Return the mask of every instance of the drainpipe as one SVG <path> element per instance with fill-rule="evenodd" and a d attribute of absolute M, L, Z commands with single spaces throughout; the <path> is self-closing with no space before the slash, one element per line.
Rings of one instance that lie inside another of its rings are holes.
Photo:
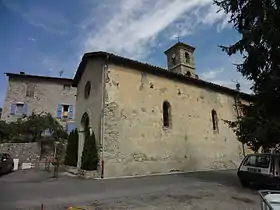
<path fill-rule="evenodd" d="M 100 136 L 101 142 L 101 149 L 102 147 L 101 154 L 101 178 L 104 178 L 104 129 L 105 121 L 104 123 L 105 106 L 105 91 L 106 85 L 105 76 L 107 72 L 108 68 L 108 65 L 109 55 L 107 55 L 102 71 L 102 101 L 101 108 L 102 106 L 101 117 L 101 132 Z"/>
<path fill-rule="evenodd" d="M 237 81 L 236 85 L 236 89 L 238 93 L 235 99 L 235 105 L 237 114 L 238 122 L 240 119 L 239 106 L 238 108 L 240 101 L 240 85 Z M 242 143 L 242 150 L 244 158 L 246 156 L 245 151 L 245 146 L 243 142 Z"/>

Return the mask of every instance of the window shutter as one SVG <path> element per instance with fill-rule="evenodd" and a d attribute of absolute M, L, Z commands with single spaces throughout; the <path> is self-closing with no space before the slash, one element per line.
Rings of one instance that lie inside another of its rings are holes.
<path fill-rule="evenodd" d="M 69 108 L 68 115 L 68 119 L 73 119 L 73 105 L 70 105 Z"/>
<path fill-rule="evenodd" d="M 75 126 L 74 122 L 71 122 L 67 124 L 67 133 L 70 134 L 75 128 Z"/>
<path fill-rule="evenodd" d="M 59 103 L 57 110 L 57 118 L 62 118 L 62 112 L 63 106 L 60 104 Z"/>
<path fill-rule="evenodd" d="M 12 103 L 11 106 L 11 113 L 9 114 L 14 115 L 15 115 L 16 108 L 16 104 L 14 103 Z"/>
<path fill-rule="evenodd" d="M 24 115 L 27 115 L 28 113 L 28 107 L 27 103 L 24 103 L 23 112 Z"/>

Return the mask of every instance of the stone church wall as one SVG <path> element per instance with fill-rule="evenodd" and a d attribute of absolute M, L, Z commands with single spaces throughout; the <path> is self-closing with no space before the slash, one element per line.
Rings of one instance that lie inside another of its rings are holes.
<path fill-rule="evenodd" d="M 76 111 L 75 119 L 75 126 L 79 131 L 78 159 L 78 168 L 81 164 L 81 160 L 84 144 L 84 135 L 83 131 L 82 118 L 85 113 L 87 113 L 89 120 L 89 126 L 95 134 L 98 146 L 100 143 L 100 135 L 101 129 L 100 124 L 101 118 L 103 86 L 102 83 L 102 70 L 104 66 L 104 62 L 100 60 L 93 61 L 89 61 L 87 64 L 84 72 L 77 88 L 76 107 L 79 107 Z M 91 85 L 89 97 L 87 99 L 85 96 L 85 87 L 87 82 L 90 82 Z"/>
<path fill-rule="evenodd" d="M 167 173 L 175 171 L 182 171 L 180 172 L 217 169 L 229 169 L 236 168 L 240 160 L 242 153 L 242 147 L 229 127 L 222 120 L 232 120 L 235 116 L 235 112 L 233 108 L 234 98 L 231 96 L 188 84 L 178 82 L 157 76 L 118 66 L 113 65 L 109 65 L 109 71 L 107 77 L 106 90 L 104 140 L 104 153 L 105 177 L 144 175 L 159 173 Z M 168 101 L 171 106 L 171 113 L 170 128 L 163 127 L 163 101 Z M 218 119 L 218 130 L 214 131 L 213 128 L 211 111 L 214 109 L 217 113 Z"/>

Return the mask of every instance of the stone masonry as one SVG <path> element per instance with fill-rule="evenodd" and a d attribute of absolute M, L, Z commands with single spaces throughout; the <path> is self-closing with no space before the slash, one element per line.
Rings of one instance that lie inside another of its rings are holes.
<path fill-rule="evenodd" d="M 38 144 L 39 143 L 4 143 L 0 144 L 0 153 L 8 153 L 13 157 L 11 158 L 15 158 L 19 159 L 19 165 L 21 165 L 23 163 L 30 163 L 35 164 L 38 162 L 40 155 L 40 148 Z"/>
<path fill-rule="evenodd" d="M 228 95 L 200 88 L 182 83 L 177 83 L 173 81 L 156 76 L 145 74 L 133 69 L 129 69 L 114 65 L 110 65 L 108 73 L 109 80 L 106 84 L 106 90 L 104 140 L 104 153 L 105 177 L 116 176 L 122 176 L 147 175 L 153 173 L 167 173 L 177 171 L 181 172 L 217 169 L 230 169 L 235 168 L 242 155 L 242 149 L 240 144 L 231 130 L 222 120 L 234 120 L 235 114 L 233 107 L 234 98 Z M 171 104 L 171 126 L 168 128 L 163 127 L 163 116 L 162 104 L 166 100 Z M 219 130 L 214 131 L 212 126 L 211 111 L 213 109 L 217 110 L 219 121 Z"/>
<path fill-rule="evenodd" d="M 7 88 L 5 100 L 3 108 L 2 116 L 1 120 L 4 120 L 8 122 L 16 120 L 20 116 L 12 115 L 11 112 L 11 104 L 20 102 L 27 104 L 27 114 L 44 112 L 49 112 L 55 117 L 57 116 L 58 104 L 64 104 L 73 105 L 73 118 L 75 115 L 75 102 L 76 88 L 71 87 L 72 83 L 72 79 L 44 77 L 29 75 L 21 75 L 17 74 L 16 76 L 12 75 L 9 76 L 9 80 Z M 30 96 L 27 96 L 28 85 L 34 85 L 34 95 Z M 62 124 L 66 124 L 66 120 L 59 120 Z M 67 89 L 64 88 L 64 85 L 68 85 Z"/>
<path fill-rule="evenodd" d="M 89 126 L 96 135 L 97 142 L 100 146 L 101 167 L 104 177 L 114 177 L 144 175 L 160 173 L 199 171 L 236 168 L 242 157 L 242 146 L 231 129 L 225 124 L 223 120 L 236 120 L 236 112 L 234 107 L 237 91 L 203 81 L 196 77 L 185 75 L 183 70 L 175 73 L 170 69 L 163 69 L 104 52 L 94 52 L 84 56 L 74 80 L 74 85 L 77 89 L 76 112 L 76 126 L 79 131 L 79 153 L 78 168 L 80 164 L 84 141 L 82 117 L 86 113 L 89 117 Z M 249 104 L 252 99 L 248 94 L 240 93 L 242 103 Z M 179 67 L 186 63 L 180 50 L 177 55 Z M 91 82 L 92 86 L 89 97 L 85 97 L 86 82 Z M 163 106 L 168 103 L 168 126 L 166 126 L 166 110 Z M 194 66 L 192 54 L 189 63 Z"/>

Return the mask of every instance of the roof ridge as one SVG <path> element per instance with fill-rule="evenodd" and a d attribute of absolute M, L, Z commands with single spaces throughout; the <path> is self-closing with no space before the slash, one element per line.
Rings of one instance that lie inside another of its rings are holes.
<path fill-rule="evenodd" d="M 10 72 L 6 72 L 3 74 L 6 74 L 8 76 L 12 76 L 27 77 L 32 77 L 43 78 L 63 80 L 73 80 L 72 78 L 62 77 L 49 76 L 43 75 L 27 74 L 14 73 Z"/>
<path fill-rule="evenodd" d="M 109 60 L 114 61 L 112 62 L 120 63 L 128 65 L 133 65 L 134 67 L 138 66 L 138 70 L 140 67 L 142 72 L 143 71 L 149 72 L 153 74 L 159 74 L 163 75 L 168 78 L 177 78 L 177 80 L 180 80 L 186 82 L 195 83 L 198 85 L 202 86 L 206 86 L 211 89 L 220 89 L 222 93 L 223 92 L 226 92 L 232 95 L 235 94 L 235 95 L 239 94 L 244 97 L 248 97 L 252 98 L 253 96 L 254 95 L 243 92 L 240 92 L 234 89 L 219 85 L 214 83 L 199 79 L 184 76 L 177 73 L 172 72 L 168 71 L 168 69 L 146 63 L 117 55 L 113 53 L 101 51 L 97 51 L 95 52 L 91 52 L 85 53 L 79 65 L 78 70 L 77 69 L 74 79 L 73 84 L 75 87 L 78 83 L 83 73 L 85 65 L 86 65 L 86 60 L 96 56 L 109 56 Z"/>

